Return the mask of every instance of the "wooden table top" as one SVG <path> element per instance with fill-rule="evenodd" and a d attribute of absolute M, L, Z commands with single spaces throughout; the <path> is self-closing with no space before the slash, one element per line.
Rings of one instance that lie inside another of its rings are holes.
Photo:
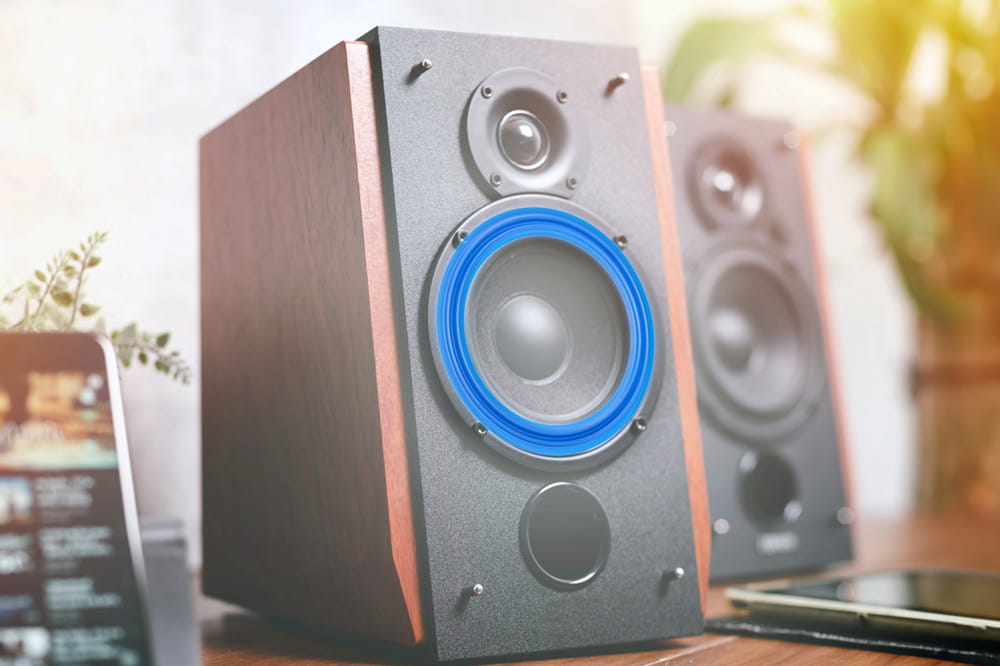
<path fill-rule="evenodd" d="M 343 636 L 322 635 L 293 626 L 266 621 L 239 609 L 203 597 L 197 601 L 202 633 L 204 663 L 208 666 L 227 664 L 414 664 L 413 652 Z M 856 531 L 856 562 L 835 572 L 850 572 L 900 566 L 937 566 L 1000 570 L 1000 524 L 965 516 L 943 515 L 900 519 L 868 519 L 860 521 Z M 639 651 L 567 656 L 526 663 L 553 665 L 577 664 L 631 666 L 672 663 L 699 664 L 817 663 L 840 662 L 910 666 L 939 663 L 929 659 L 753 638 L 709 634 L 659 643 Z M 722 586 L 709 590 L 708 616 L 728 614 Z"/>

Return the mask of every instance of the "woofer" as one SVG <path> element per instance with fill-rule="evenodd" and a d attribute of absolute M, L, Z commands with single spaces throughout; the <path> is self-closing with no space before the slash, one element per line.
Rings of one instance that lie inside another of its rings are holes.
<path fill-rule="evenodd" d="M 506 199 L 481 209 L 458 228 L 438 260 L 430 291 L 429 326 L 435 361 L 446 392 L 464 419 L 492 446 L 508 457 L 535 466 L 597 464 L 619 451 L 639 434 L 660 386 L 656 353 L 656 316 L 642 279 L 614 238 L 614 233 L 590 211 L 550 196 L 526 195 Z"/>
<path fill-rule="evenodd" d="M 692 317 L 693 335 L 699 378 L 699 399 L 707 416 L 730 432 L 744 438 L 761 441 L 777 438 L 787 434 L 800 425 L 814 406 L 822 384 L 822 350 L 819 344 L 819 326 L 807 287 L 800 276 L 790 266 L 771 254 L 767 247 L 745 243 L 718 247 L 702 262 L 693 287 Z"/>

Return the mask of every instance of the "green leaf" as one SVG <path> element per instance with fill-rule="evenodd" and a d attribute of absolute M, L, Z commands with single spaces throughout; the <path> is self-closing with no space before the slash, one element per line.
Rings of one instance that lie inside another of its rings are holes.
<path fill-rule="evenodd" d="M 155 369 L 161 372 L 165 373 L 169 373 L 169 366 L 165 363 L 159 360 L 155 361 Z"/>
<path fill-rule="evenodd" d="M 76 251 L 72 250 L 70 250 L 68 254 L 70 258 L 71 258 L 75 261 L 81 261 L 81 257 L 80 256 Z"/>
<path fill-rule="evenodd" d="M 139 352 L 138 354 L 138 358 L 139 362 L 143 365 L 147 365 L 148 361 L 148 355 L 144 352 Z"/>
<path fill-rule="evenodd" d="M 94 267 L 100 264 L 102 258 L 97 256 L 91 256 L 87 262 L 87 267 Z"/>
<path fill-rule="evenodd" d="M 137 327 L 136 323 L 132 322 L 119 332 L 119 338 L 123 344 L 134 344 L 137 338 Z"/>
<path fill-rule="evenodd" d="M 170 332 L 165 332 L 157 336 L 156 341 L 156 345 L 160 348 L 166 347 L 169 342 L 170 336 Z"/>
<path fill-rule="evenodd" d="M 52 292 L 52 298 L 54 302 L 61 306 L 66 307 L 70 306 L 73 301 L 73 296 L 67 291 L 60 290 Z"/>
<path fill-rule="evenodd" d="M 80 314 L 85 317 L 92 316 L 97 313 L 100 309 L 99 307 L 91 304 L 84 303 L 80 307 Z"/>
<path fill-rule="evenodd" d="M 78 271 L 74 266 L 70 265 L 66 265 L 63 270 L 63 271 L 66 276 L 71 278 L 76 276 Z"/>
<path fill-rule="evenodd" d="M 43 283 L 47 281 L 47 279 L 45 275 L 42 271 L 38 270 L 37 270 L 33 273 L 37 280 Z"/>
<path fill-rule="evenodd" d="M 764 46 L 770 41 L 770 31 L 774 20 L 771 16 L 746 18 L 712 18 L 699 20 L 690 26 L 684 34 L 664 71 L 663 92 L 665 98 L 674 101 L 684 101 L 690 99 L 699 81 L 707 69 L 722 62 L 743 60 L 764 50 Z"/>

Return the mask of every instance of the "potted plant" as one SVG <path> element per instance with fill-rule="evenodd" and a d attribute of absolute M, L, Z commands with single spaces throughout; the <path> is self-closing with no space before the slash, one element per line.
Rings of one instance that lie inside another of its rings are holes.
<path fill-rule="evenodd" d="M 97 232 L 92 234 L 75 248 L 60 251 L 42 268 L 35 270 L 32 276 L 4 296 L 0 302 L 0 329 L 27 331 L 72 330 L 86 330 L 107 334 L 113 342 L 122 365 L 127 368 L 136 362 L 141 365 L 151 365 L 159 372 L 185 384 L 191 382 L 191 370 L 178 351 L 169 349 L 170 333 L 153 334 L 142 330 L 134 322 L 117 329 L 108 329 L 104 319 L 96 316 L 101 308 L 86 301 L 84 288 L 93 271 L 100 265 L 102 259 L 98 252 L 108 238 L 108 232 Z"/>
<path fill-rule="evenodd" d="M 766 16 L 703 19 L 689 27 L 664 70 L 664 95 L 672 101 L 689 101 L 696 96 L 724 106 L 738 99 L 742 71 L 762 57 L 776 58 L 846 85 L 867 100 L 865 122 L 844 127 L 856 137 L 854 157 L 874 175 L 869 214 L 878 228 L 918 314 L 917 351 L 912 377 L 919 422 L 918 508 L 933 509 L 958 506 L 983 514 L 1000 515 L 1000 4 L 995 0 L 829 0 Z M 830 34 L 835 48 L 825 57 L 792 39 L 804 29 Z M 930 97 L 913 93 L 913 79 L 936 67 L 941 80 L 940 91 Z"/>

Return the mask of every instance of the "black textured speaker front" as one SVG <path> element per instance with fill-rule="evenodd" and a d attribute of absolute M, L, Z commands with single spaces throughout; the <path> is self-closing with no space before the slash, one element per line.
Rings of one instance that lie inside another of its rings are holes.
<path fill-rule="evenodd" d="M 701 400 L 707 414 L 732 432 L 758 440 L 774 438 L 794 430 L 807 416 L 823 383 L 821 371 L 822 351 L 818 343 L 818 321 L 805 284 L 792 269 L 761 247 L 746 245 L 722 247 L 706 258 L 695 280 L 692 319 Z"/>
<path fill-rule="evenodd" d="M 691 197 L 700 210 L 703 222 L 711 226 L 726 227 L 743 227 L 756 223 L 764 207 L 765 199 L 764 180 L 754 159 L 737 141 L 720 138 L 716 138 L 701 149 L 697 158 L 691 164 L 688 174 L 688 183 Z"/>
<path fill-rule="evenodd" d="M 741 458 L 739 469 L 739 482 L 742 505 L 747 517 L 762 529 L 773 530 L 797 521 L 802 513 L 797 477 L 789 463 L 777 454 L 749 451 Z"/>
<path fill-rule="evenodd" d="M 466 112 L 465 134 L 467 146 L 484 185 L 494 194 L 502 196 L 530 192 L 546 193 L 568 198 L 573 196 L 586 175 L 589 159 L 589 140 L 584 121 L 577 109 L 578 104 L 570 91 L 548 75 L 534 69 L 515 67 L 496 72 L 483 81 L 471 95 Z"/>
<path fill-rule="evenodd" d="M 626 255 L 627 243 L 593 213 L 559 198 L 543 195 L 520 195 L 495 202 L 472 215 L 453 233 L 435 267 L 428 319 L 435 361 L 449 397 L 467 422 L 496 450 L 520 462 L 538 467 L 562 469 L 599 464 L 622 450 L 642 432 L 662 383 L 656 357 L 656 316 L 642 279 Z"/>
<path fill-rule="evenodd" d="M 607 515 L 601 503 L 591 492 L 576 484 L 561 482 L 548 485 L 537 492 L 529 501 L 522 516 L 520 533 L 522 549 L 529 566 L 544 584 L 560 588 L 577 588 L 591 583 L 601 572 L 609 556 L 611 537 Z"/>

